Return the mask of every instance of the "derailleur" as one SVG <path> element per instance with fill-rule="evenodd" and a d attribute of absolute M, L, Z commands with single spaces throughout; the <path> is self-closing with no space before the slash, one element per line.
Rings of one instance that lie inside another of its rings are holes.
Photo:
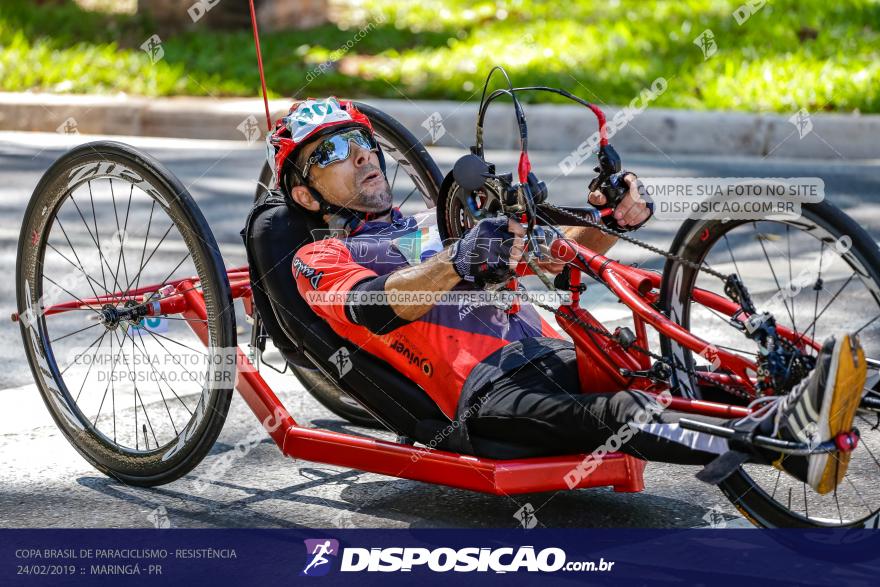
<path fill-rule="evenodd" d="M 730 324 L 744 333 L 746 337 L 755 341 L 759 348 L 756 373 L 757 377 L 756 389 L 759 397 L 772 393 L 778 394 L 786 392 L 804 378 L 815 366 L 815 358 L 804 354 L 799 349 L 783 340 L 779 337 L 774 316 L 768 312 L 758 312 L 747 290 L 737 275 L 732 274 L 727 277 L 724 289 L 726 295 L 734 302 L 740 305 L 740 309 L 731 316 Z M 743 320 L 739 319 L 743 315 L 747 317 Z"/>
<path fill-rule="evenodd" d="M 756 387 L 759 397 L 771 393 L 780 394 L 786 392 L 808 375 L 815 366 L 815 358 L 803 353 L 793 345 L 782 340 L 778 334 L 774 317 L 768 312 L 750 315 L 744 324 L 746 336 L 756 341 L 759 348 L 757 363 L 757 383 Z"/>

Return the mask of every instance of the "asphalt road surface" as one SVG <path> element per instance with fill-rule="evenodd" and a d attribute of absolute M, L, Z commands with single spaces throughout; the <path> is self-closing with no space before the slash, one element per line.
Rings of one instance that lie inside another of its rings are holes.
<path fill-rule="evenodd" d="M 641 494 L 620 494 L 604 489 L 496 497 L 285 458 L 263 432 L 255 418 L 236 395 L 220 439 L 204 463 L 186 477 L 166 486 L 149 490 L 128 487 L 95 471 L 74 451 L 56 429 L 35 388 L 22 350 L 18 326 L 5 318 L 0 327 L 0 527 L 149 527 L 166 522 L 178 527 L 518 527 L 517 512 L 528 503 L 540 525 L 550 527 L 692 527 L 720 523 L 732 527 L 747 525 L 716 488 L 697 482 L 694 468 L 649 463 L 645 476 L 647 489 Z M 221 246 L 227 268 L 246 263 L 239 233 L 249 207 L 262 157 L 261 149 L 241 143 L 114 137 L 144 149 L 166 164 L 189 187 Z M 629 157 L 624 153 L 626 167 L 646 176 L 725 177 L 780 177 L 817 176 L 824 179 L 828 198 L 852 216 L 876 239 L 880 234 L 880 163 L 839 160 L 797 161 L 640 155 Z M 47 166 L 70 146 L 96 137 L 32 134 L 0 133 L 0 258 L 5 279 L 0 279 L 0 317 L 15 311 L 14 274 L 19 227 L 29 195 Z M 339 420 L 310 398 L 291 375 L 279 375 L 267 370 L 263 374 L 299 423 L 363 432 Z M 590 170 L 585 165 L 572 175 L 552 180 L 551 200 L 572 206 L 583 200 Z M 237 457 L 221 479 L 202 484 L 199 478 L 213 461 L 228 457 L 238 444 L 256 436 L 264 439 Z M 638 233 L 640 237 L 662 248 L 670 244 L 678 223 L 657 221 Z M 586 305 L 602 320 L 621 318 L 621 306 L 599 291 Z M 614 249 L 615 257 L 656 269 L 663 265 L 659 260 L 627 244 Z M 531 157 L 539 176 L 548 179 L 558 176 L 559 154 L 538 153 Z M 431 150 L 444 173 L 462 152 L 451 149 Z M 490 153 L 500 168 L 515 168 L 516 152 Z M 239 315 L 239 344 L 247 343 L 247 326 Z"/>

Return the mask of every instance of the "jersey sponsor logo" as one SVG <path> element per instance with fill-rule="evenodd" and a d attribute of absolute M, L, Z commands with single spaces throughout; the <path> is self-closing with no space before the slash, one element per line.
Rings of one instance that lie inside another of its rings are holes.
<path fill-rule="evenodd" d="M 293 263 L 293 272 L 295 279 L 301 275 L 302 275 L 308 279 L 313 289 L 318 289 L 320 281 L 324 274 L 323 272 L 316 271 L 314 268 L 308 265 L 298 257 L 295 257 Z"/>
<path fill-rule="evenodd" d="M 463 302 L 458 304 L 458 316 L 459 320 L 463 320 L 475 310 L 478 306 L 474 304 Z"/>
<path fill-rule="evenodd" d="M 420 356 L 401 341 L 397 340 L 390 345 L 390 348 L 403 356 L 409 363 L 409 364 L 418 366 L 426 376 L 431 377 L 433 373 L 433 367 L 429 359 Z"/>

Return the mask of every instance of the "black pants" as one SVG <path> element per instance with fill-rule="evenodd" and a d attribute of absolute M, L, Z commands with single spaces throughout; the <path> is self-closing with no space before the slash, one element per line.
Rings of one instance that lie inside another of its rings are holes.
<path fill-rule="evenodd" d="M 467 427 L 470 434 L 545 448 L 551 451 L 589 453 L 604 445 L 645 460 L 691 465 L 705 465 L 727 450 L 726 442 L 718 438 L 681 429 L 675 424 L 682 414 L 665 410 L 649 395 L 632 390 L 609 393 L 581 394 L 574 349 L 565 349 L 524 361 L 519 366 L 468 392 L 470 397 Z M 723 420 L 687 414 L 688 418 L 718 423 Z M 627 441 L 618 443 L 611 438 L 616 436 Z M 637 428 L 630 425 L 635 422 L 642 423 Z M 510 357 L 512 350 L 499 363 Z"/>

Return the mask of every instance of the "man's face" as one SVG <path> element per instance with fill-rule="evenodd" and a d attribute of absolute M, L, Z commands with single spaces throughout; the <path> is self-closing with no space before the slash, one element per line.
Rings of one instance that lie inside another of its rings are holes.
<path fill-rule="evenodd" d="M 345 160 L 333 162 L 323 169 L 316 164 L 309 167 L 309 183 L 318 190 L 329 203 L 355 210 L 367 212 L 378 212 L 391 207 L 392 198 L 391 189 L 380 167 L 377 153 L 366 149 L 350 141 L 349 146 L 349 155 Z M 326 137 L 318 140 L 304 146 L 301 161 L 305 161 Z"/>

